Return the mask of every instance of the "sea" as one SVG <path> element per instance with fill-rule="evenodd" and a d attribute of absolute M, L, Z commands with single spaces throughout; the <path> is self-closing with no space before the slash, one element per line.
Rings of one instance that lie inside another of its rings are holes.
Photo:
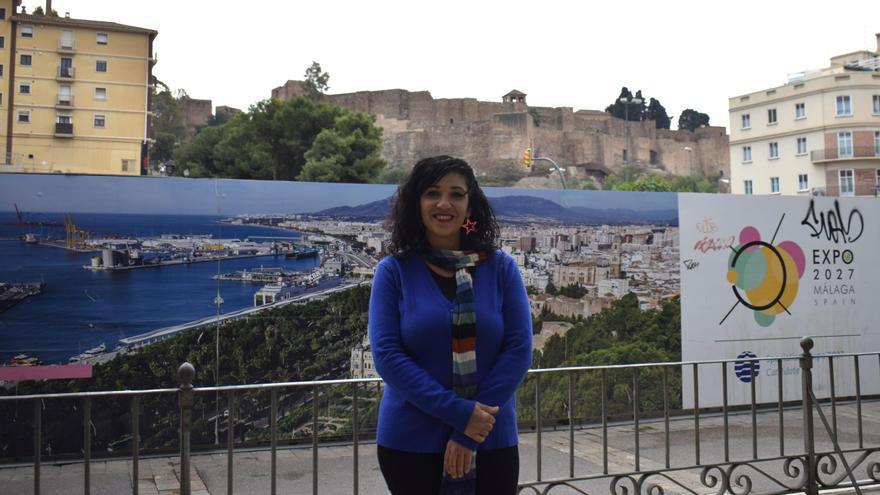
<path fill-rule="evenodd" d="M 286 259 L 283 255 L 207 262 L 119 271 L 91 271 L 84 268 L 98 252 L 77 252 L 42 244 L 27 244 L 18 239 L 22 234 L 31 233 L 41 238 L 64 239 L 63 215 L 59 213 L 29 213 L 26 221 L 61 223 L 61 227 L 19 226 L 15 214 L 0 213 L 0 282 L 23 283 L 45 282 L 43 293 L 28 298 L 0 314 L 0 362 L 6 363 L 15 355 L 22 353 L 37 357 L 45 364 L 66 363 L 70 357 L 101 344 L 112 350 L 121 338 L 216 315 L 215 298 L 219 292 L 223 300 L 221 314 L 253 306 L 253 294 L 260 289 L 261 284 L 212 280 L 215 274 L 264 267 L 281 267 L 289 271 L 308 271 L 319 264 L 318 258 Z M 298 232 L 271 227 L 222 223 L 217 216 L 78 214 L 71 218 L 79 228 L 100 236 L 110 235 L 150 238 L 167 234 L 190 235 L 210 235 L 216 239 L 245 239 L 259 237 L 287 238 L 295 242 L 302 235 Z"/>

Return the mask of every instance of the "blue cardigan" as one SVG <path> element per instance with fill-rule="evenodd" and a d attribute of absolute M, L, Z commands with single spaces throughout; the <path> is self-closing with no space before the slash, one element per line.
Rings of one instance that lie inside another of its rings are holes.
<path fill-rule="evenodd" d="M 514 395 L 531 363 L 532 337 L 529 303 L 519 270 L 511 256 L 498 250 L 479 265 L 474 274 L 474 293 L 477 328 L 477 392 L 474 400 L 459 397 L 452 389 L 451 322 L 453 305 L 442 293 L 425 262 L 418 255 L 403 259 L 388 256 L 377 265 L 371 294 L 369 314 L 369 335 L 376 370 L 386 382 L 379 411 L 377 443 L 385 447 L 412 452 L 443 453 L 450 438 L 470 448 L 491 449 L 511 447 L 518 443 L 518 437 Z M 487 405 L 500 407 L 493 430 L 481 445 L 463 434 L 474 408 L 475 400 Z"/>

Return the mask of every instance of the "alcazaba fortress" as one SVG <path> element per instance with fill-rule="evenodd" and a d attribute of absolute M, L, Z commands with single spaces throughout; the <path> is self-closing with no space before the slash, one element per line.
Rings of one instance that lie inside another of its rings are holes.
<path fill-rule="evenodd" d="M 653 121 L 626 122 L 601 111 L 527 106 L 525 94 L 515 90 L 503 96 L 501 102 L 484 102 L 472 98 L 434 99 L 429 91 L 386 90 L 324 95 L 324 101 L 352 110 L 376 115 L 376 124 L 383 129 L 383 157 L 390 163 L 408 169 L 420 158 L 440 154 L 464 157 L 480 175 L 523 176 L 529 172 L 521 164 L 522 152 L 529 147 L 533 147 L 533 156 L 550 156 L 571 176 L 604 178 L 608 174 L 620 172 L 626 162 L 667 175 L 716 174 L 723 171 L 723 177 L 729 177 L 728 136 L 724 127 L 703 127 L 694 131 L 656 129 Z M 283 100 L 304 94 L 300 81 L 288 80 L 285 85 L 272 90 L 271 97 Z"/>

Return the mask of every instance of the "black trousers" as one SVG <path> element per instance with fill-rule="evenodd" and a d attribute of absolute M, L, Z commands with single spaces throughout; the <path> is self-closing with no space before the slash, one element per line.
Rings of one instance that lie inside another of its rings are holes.
<path fill-rule="evenodd" d="M 443 453 L 417 453 L 392 449 L 377 445 L 378 460 L 383 476 L 392 495 L 436 495 L 439 491 L 442 478 L 444 457 Z M 477 495 L 516 495 L 519 471 L 519 459 L 517 446 L 508 448 L 479 451 L 476 460 L 477 483 Z"/>

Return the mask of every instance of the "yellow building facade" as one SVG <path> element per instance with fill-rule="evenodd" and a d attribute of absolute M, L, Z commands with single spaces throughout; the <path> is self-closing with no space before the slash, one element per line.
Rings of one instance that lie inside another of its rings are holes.
<path fill-rule="evenodd" d="M 0 146 L 4 159 L 0 170 L 11 172 L 106 174 L 111 175 L 140 175 L 146 168 L 151 132 L 150 108 L 152 68 L 155 62 L 152 47 L 157 31 L 107 22 L 15 13 L 17 0 L 0 0 L 0 36 L 4 37 L 0 45 Z"/>

